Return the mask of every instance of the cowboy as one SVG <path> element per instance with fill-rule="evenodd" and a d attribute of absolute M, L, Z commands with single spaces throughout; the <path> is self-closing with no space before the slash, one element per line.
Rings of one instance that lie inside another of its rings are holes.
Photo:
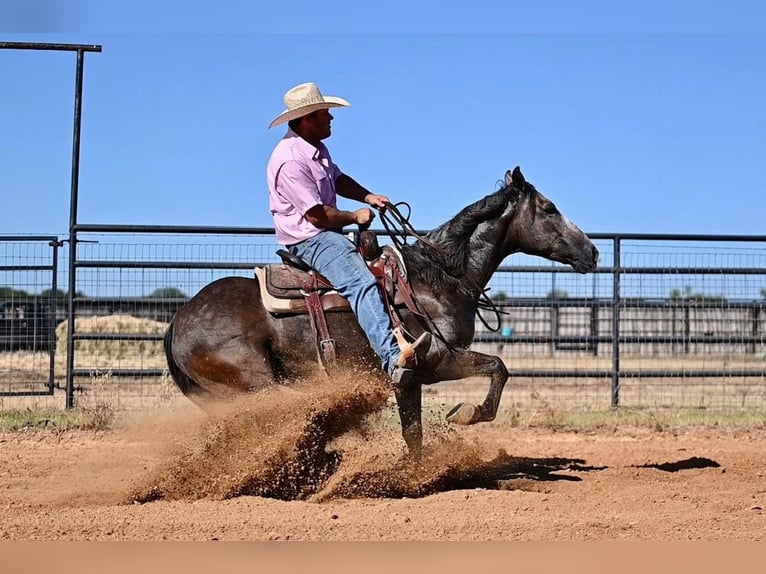
<path fill-rule="evenodd" d="M 388 197 L 372 193 L 338 168 L 322 140 L 330 137 L 332 116 L 328 109 L 349 106 L 349 102 L 342 98 L 323 95 L 315 83 L 304 83 L 289 90 L 284 97 L 286 109 L 270 123 L 269 128 L 288 122 L 288 132 L 275 147 L 267 167 L 270 207 L 274 221 L 277 241 L 329 280 L 340 294 L 349 300 L 352 309 L 371 346 L 381 361 L 383 369 L 397 386 L 405 385 L 413 378 L 416 355 L 429 350 L 431 334 L 426 331 L 412 343 L 398 344 L 375 278 L 355 246 L 341 231 L 344 226 L 356 224 L 367 227 L 376 216 L 371 207 L 383 210 L 390 201 Z M 337 195 L 364 203 L 370 206 L 351 211 L 338 210 Z"/>

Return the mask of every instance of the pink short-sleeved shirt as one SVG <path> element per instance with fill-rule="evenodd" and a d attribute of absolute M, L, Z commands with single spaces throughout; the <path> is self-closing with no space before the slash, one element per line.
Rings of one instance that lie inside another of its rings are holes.
<path fill-rule="evenodd" d="M 287 134 L 276 146 L 269 161 L 267 170 L 270 210 L 274 219 L 277 242 L 284 245 L 291 245 L 315 236 L 322 231 L 308 221 L 305 217 L 306 212 L 316 205 L 337 206 L 337 198 L 335 190 L 335 182 L 341 171 L 333 162 L 326 146 L 322 143 L 316 148 L 289 129 Z"/>

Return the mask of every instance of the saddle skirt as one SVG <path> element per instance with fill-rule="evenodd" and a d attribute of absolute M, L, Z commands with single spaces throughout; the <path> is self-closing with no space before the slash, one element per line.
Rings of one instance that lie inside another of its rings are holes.
<path fill-rule="evenodd" d="M 262 302 L 266 310 L 275 314 L 301 314 L 308 313 L 308 305 L 306 299 L 308 286 L 313 285 L 314 278 L 307 272 L 285 264 L 271 264 L 253 269 L 260 286 Z M 392 257 L 406 279 L 406 269 L 401 254 L 394 246 L 383 246 L 380 256 L 367 263 L 373 274 L 381 281 L 384 274 L 389 274 L 389 281 L 382 281 L 383 283 L 391 286 L 394 282 L 390 276 L 393 272 L 390 262 Z M 319 296 L 324 311 L 351 311 L 351 306 L 348 300 L 337 292 L 328 280 L 318 274 L 316 278 Z M 395 298 L 395 303 L 399 303 L 399 297 L 392 293 Z"/>

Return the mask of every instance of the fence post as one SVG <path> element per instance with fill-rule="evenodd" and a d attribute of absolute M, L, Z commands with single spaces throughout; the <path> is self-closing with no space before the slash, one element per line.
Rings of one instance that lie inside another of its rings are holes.
<path fill-rule="evenodd" d="M 51 292 L 49 299 L 49 314 L 48 337 L 49 363 L 49 374 L 48 387 L 50 392 L 53 393 L 55 386 L 55 360 L 57 349 L 56 332 L 58 309 L 58 284 L 57 280 L 58 270 L 58 248 L 62 245 L 60 240 L 52 240 L 48 243 L 52 248 L 52 269 Z"/>
<path fill-rule="evenodd" d="M 76 66 L 72 158 L 70 200 L 70 232 L 69 241 L 70 245 L 68 305 L 67 320 L 67 352 L 66 375 L 66 409 L 74 408 L 74 348 L 75 316 L 74 299 L 76 291 L 77 221 L 79 178 L 80 148 L 84 60 L 84 51 L 80 48 L 77 52 L 77 62 Z"/>
<path fill-rule="evenodd" d="M 620 251 L 621 245 L 619 236 L 615 236 L 614 241 L 613 270 L 612 320 L 612 383 L 611 406 L 614 408 L 618 407 L 620 402 L 620 283 L 621 255 Z"/>
<path fill-rule="evenodd" d="M 69 286 L 67 320 L 67 346 L 66 387 L 66 409 L 73 408 L 73 353 L 74 311 L 73 300 L 75 289 L 75 282 L 76 234 L 79 174 L 80 145 L 84 58 L 85 52 L 101 52 L 101 45 L 69 44 L 29 42 L 0 42 L 0 49 L 71 51 L 77 51 L 77 60 L 75 80 L 74 116 L 71 182 L 70 209 L 70 235 Z M 51 377 L 54 369 L 51 365 Z"/>

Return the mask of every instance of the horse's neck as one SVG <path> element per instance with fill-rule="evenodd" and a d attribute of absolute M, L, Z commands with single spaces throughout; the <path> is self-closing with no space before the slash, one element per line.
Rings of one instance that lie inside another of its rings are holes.
<path fill-rule="evenodd" d="M 477 227 L 468 243 L 468 253 L 465 277 L 478 288 L 484 288 L 488 283 L 500 264 L 507 255 L 508 247 L 505 243 L 505 230 L 512 215 L 507 214 L 497 220 L 482 223 Z"/>
<path fill-rule="evenodd" d="M 513 251 L 513 247 L 508 245 L 507 234 L 508 228 L 518 216 L 516 201 L 509 203 L 510 197 L 503 195 L 506 191 L 502 190 L 464 209 L 459 215 L 427 235 L 431 254 L 426 257 L 435 260 L 446 273 L 460 284 L 477 299 L 506 255 Z"/>

